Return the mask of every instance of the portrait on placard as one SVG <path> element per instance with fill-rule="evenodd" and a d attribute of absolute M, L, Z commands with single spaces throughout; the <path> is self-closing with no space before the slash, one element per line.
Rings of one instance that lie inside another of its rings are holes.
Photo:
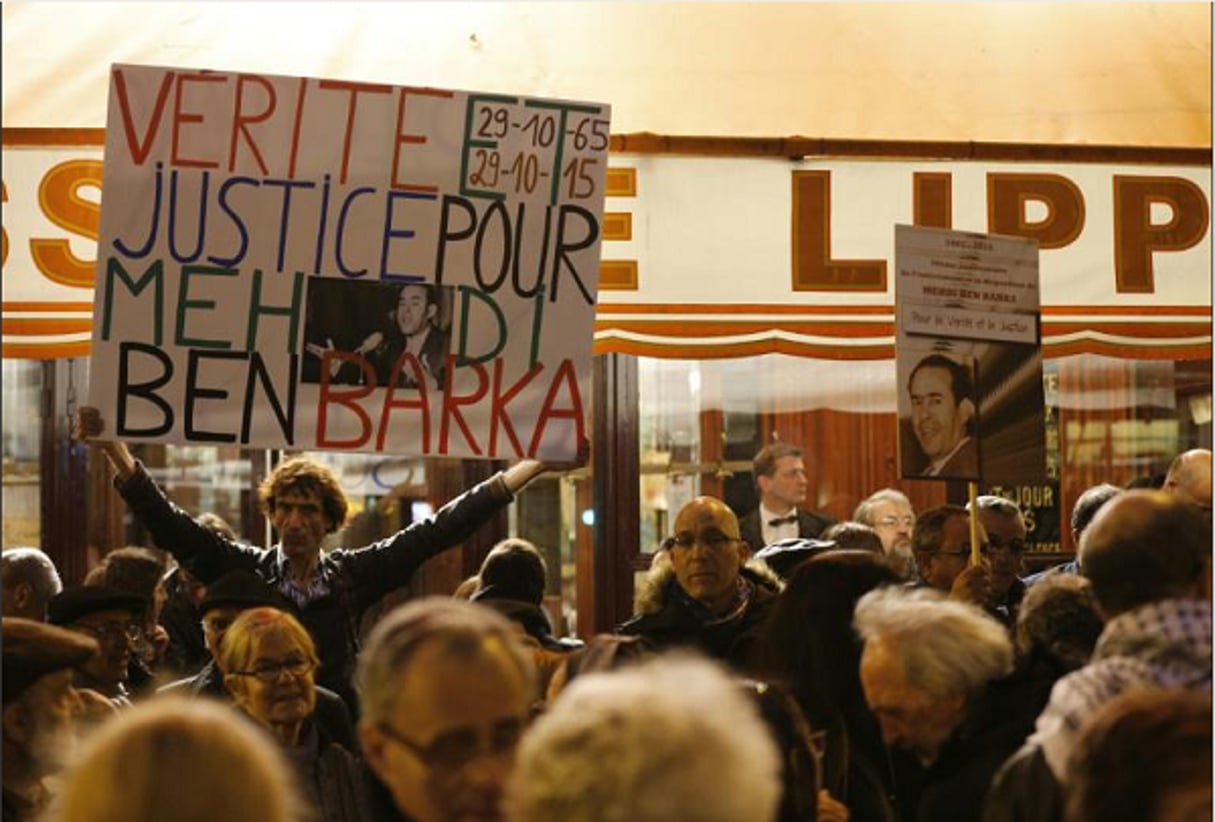
<path fill-rule="evenodd" d="M 329 385 L 360 385 L 378 388 L 416 388 L 424 382 L 428 390 L 442 390 L 445 383 L 447 360 L 451 345 L 451 319 L 454 288 L 422 283 L 349 283 L 329 278 L 310 278 L 307 289 L 304 353 L 300 377 L 302 383 L 322 383 L 327 370 Z"/>
<path fill-rule="evenodd" d="M 972 356 L 926 349 L 899 361 L 899 445 L 901 474 L 906 477 L 931 477 L 949 479 L 978 479 L 981 475 L 981 459 L 979 437 L 979 398 L 977 394 L 977 364 Z"/>

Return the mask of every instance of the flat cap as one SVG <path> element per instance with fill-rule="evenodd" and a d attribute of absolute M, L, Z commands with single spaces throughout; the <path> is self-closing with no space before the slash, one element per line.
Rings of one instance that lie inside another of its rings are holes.
<path fill-rule="evenodd" d="M 754 557 L 763 561 L 783 579 L 787 579 L 795 568 L 802 562 L 836 547 L 836 543 L 831 540 L 804 538 L 790 538 L 771 543 L 758 552 Z"/>
<path fill-rule="evenodd" d="M 16 699 L 40 678 L 58 671 L 79 666 L 99 651 L 96 641 L 78 632 L 22 618 L 7 617 L 0 619 L 0 641 L 2 645 L 2 668 L 0 684 L 4 705 Z"/>
<path fill-rule="evenodd" d="M 143 598 L 108 586 L 84 586 L 65 589 L 59 594 L 52 598 L 48 607 L 49 622 L 54 625 L 71 625 L 83 617 L 96 612 L 111 610 L 125 610 L 130 612 L 135 619 L 142 619 L 147 605 Z"/>

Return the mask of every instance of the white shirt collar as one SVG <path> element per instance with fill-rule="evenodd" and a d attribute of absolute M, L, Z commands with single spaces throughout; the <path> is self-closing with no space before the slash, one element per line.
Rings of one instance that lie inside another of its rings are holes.
<path fill-rule="evenodd" d="M 924 476 L 937 476 L 942 469 L 970 440 L 970 436 L 964 436 L 958 443 L 949 453 L 935 461 L 932 462 L 924 472 Z"/>

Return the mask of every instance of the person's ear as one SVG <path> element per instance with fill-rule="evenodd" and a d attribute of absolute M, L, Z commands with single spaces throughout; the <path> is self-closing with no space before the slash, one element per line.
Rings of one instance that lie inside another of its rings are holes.
<path fill-rule="evenodd" d="M 12 588 L 12 595 L 15 608 L 17 613 L 24 613 L 28 608 L 33 596 L 33 589 L 29 582 L 19 582 Z"/>
<path fill-rule="evenodd" d="M 28 746 L 32 740 L 33 729 L 28 710 L 20 701 L 16 701 L 9 705 L 4 706 L 0 723 L 4 739 L 13 741 L 23 746 Z"/>
<path fill-rule="evenodd" d="M 960 402 L 958 406 L 959 413 L 962 417 L 963 423 L 967 425 L 971 424 L 975 416 L 976 412 L 975 404 L 969 397 Z"/>
<path fill-rule="evenodd" d="M 751 556 L 751 548 L 748 542 L 738 537 L 736 537 L 739 548 L 739 564 L 740 568 L 746 565 Z"/>
<path fill-rule="evenodd" d="M 425 317 L 428 322 L 433 322 L 438 310 L 438 306 L 433 303 L 428 303 L 425 314 Z"/>
<path fill-rule="evenodd" d="M 772 480 L 769 476 L 760 475 L 756 478 L 756 482 L 759 492 L 761 498 L 765 495 L 771 486 Z"/>
<path fill-rule="evenodd" d="M 958 724 L 963 720 L 967 712 L 968 697 L 964 694 L 955 694 L 944 699 L 942 703 L 942 706 L 947 715 L 956 719 Z"/>

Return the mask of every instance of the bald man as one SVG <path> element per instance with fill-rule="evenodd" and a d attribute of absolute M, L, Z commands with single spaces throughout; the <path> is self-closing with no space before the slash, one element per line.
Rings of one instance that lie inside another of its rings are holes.
<path fill-rule="evenodd" d="M 0 560 L 0 610 L 5 617 L 17 617 L 42 622 L 47 621 L 47 607 L 50 600 L 62 590 L 61 579 L 52 561 L 41 550 L 31 547 L 18 547 L 4 551 Z"/>
<path fill-rule="evenodd" d="M 1210 516 L 1212 505 L 1212 451 L 1205 449 L 1193 449 L 1179 455 L 1171 462 L 1163 486 L 1163 490 L 1196 505 Z"/>
<path fill-rule="evenodd" d="M 780 589 L 777 580 L 761 563 L 747 564 L 750 554 L 749 545 L 741 538 L 738 518 L 722 500 L 704 495 L 687 503 L 676 516 L 674 535 L 665 540 L 638 595 L 638 614 L 620 627 L 619 633 L 642 636 L 656 651 L 679 646 L 691 646 L 742 671 L 750 668 L 752 649 L 760 628 Z"/>

